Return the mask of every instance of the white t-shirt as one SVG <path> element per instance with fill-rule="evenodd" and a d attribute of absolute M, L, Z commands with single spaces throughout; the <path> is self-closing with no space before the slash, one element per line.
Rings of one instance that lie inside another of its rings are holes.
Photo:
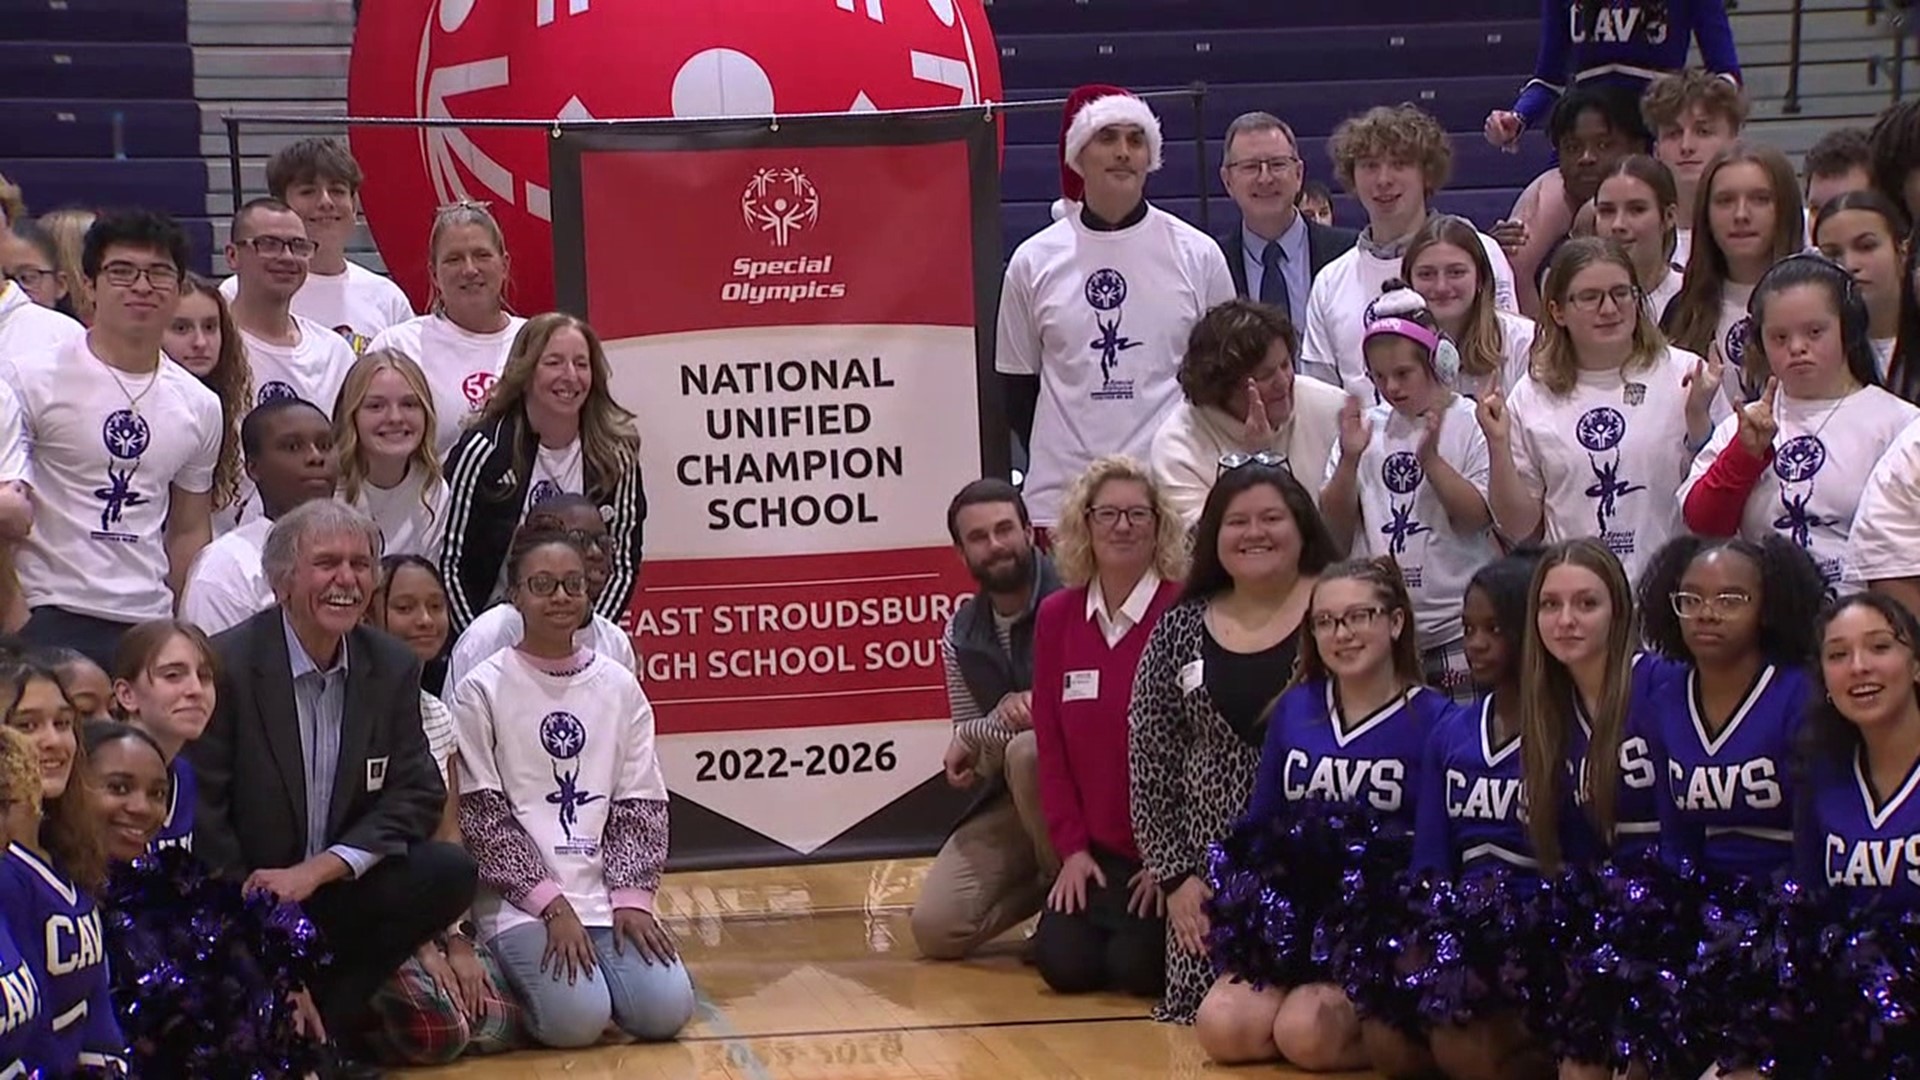
<path fill-rule="evenodd" d="M 450 652 L 444 685 L 449 695 L 468 674 L 491 656 L 520 643 L 524 630 L 523 617 L 514 606 L 502 603 L 488 608 L 477 616 L 459 636 Z M 576 647 L 589 648 L 615 662 L 638 678 L 642 677 L 630 637 L 615 623 L 596 613 L 589 624 L 573 634 Z"/>
<path fill-rule="evenodd" d="M 384 555 L 413 554 L 438 562 L 444 537 L 447 490 L 445 482 L 412 463 L 406 476 L 393 488 L 383 489 L 363 479 L 355 505 L 372 517 L 381 530 Z M 434 486 L 431 493 L 424 492 L 429 481 Z"/>
<path fill-rule="evenodd" d="M 189 372 L 163 357 L 152 376 L 115 373 L 93 353 L 83 334 L 61 350 L 21 355 L 0 366 L 20 398 L 34 494 L 35 523 L 17 562 L 27 605 L 49 605 L 114 622 L 136 622 L 172 615 L 173 598 L 166 584 L 168 561 L 163 534 L 173 487 L 196 493 L 210 492 L 223 429 L 219 398 Z M 137 413 L 128 406 L 129 394 L 140 397 Z"/>
<path fill-rule="evenodd" d="M 511 315 L 504 330 L 489 334 L 473 334 L 442 315 L 428 314 L 399 323 L 378 335 L 368 348 L 392 348 L 414 360 L 421 367 L 432 393 L 436 427 L 435 448 L 438 459 L 444 460 L 454 446 L 470 416 L 477 414 L 504 367 L 516 335 L 527 320 Z"/>
<path fill-rule="evenodd" d="M 11 382 L 0 379 L 0 484 L 16 482 L 32 486 L 32 474 L 30 448 L 26 434 L 26 420 L 23 408 Z M 0 369 L 6 369 L 5 362 L 0 362 Z M 12 374 L 9 370 L 6 377 L 11 380 Z"/>
<path fill-rule="evenodd" d="M 1315 278 L 1309 297 L 1302 336 L 1300 372 L 1344 388 L 1369 404 L 1378 400 L 1365 366 L 1363 343 L 1367 312 L 1387 280 L 1401 277 L 1403 258 L 1381 259 L 1357 245 L 1325 266 Z M 1479 235 L 1495 273 L 1495 305 L 1499 310 L 1518 313 L 1513 273 L 1504 253 L 1491 237 Z"/>
<path fill-rule="evenodd" d="M 1871 472 L 1904 429 L 1920 415 L 1919 408 L 1878 387 L 1865 387 L 1839 400 L 1803 400 L 1780 391 L 1773 411 L 1780 430 L 1774 440 L 1775 458 L 1748 494 L 1739 534 L 1753 541 L 1775 532 L 1809 551 L 1830 587 L 1849 579 L 1845 564 L 1847 544 Z M 1677 493 L 1681 503 L 1719 455 L 1737 436 L 1738 416 L 1731 416 L 1719 423 Z"/>
<path fill-rule="evenodd" d="M 1669 346 L 1650 368 L 1623 377 L 1622 371 L 1582 372 L 1567 397 L 1555 397 L 1530 375 L 1513 390 L 1508 400 L 1515 467 L 1527 489 L 1544 497 L 1544 540 L 1549 543 L 1581 537 L 1599 537 L 1624 564 L 1630 581 L 1638 581 L 1641 570 L 1653 553 L 1684 528 L 1678 502 L 1673 496 L 1688 468 L 1684 380 L 1699 360 L 1695 355 Z"/>
<path fill-rule="evenodd" d="M 189 572 L 180 606 L 180 618 L 199 626 L 207 635 L 215 635 L 252 617 L 276 603 L 263 568 L 262 553 L 272 522 L 259 517 L 221 535 L 201 550 Z"/>
<path fill-rule="evenodd" d="M 1383 404 L 1369 408 L 1364 416 L 1373 434 L 1356 470 L 1360 512 L 1352 553 L 1356 557 L 1392 556 L 1398 563 L 1412 599 L 1420 649 L 1424 651 L 1461 639 L 1461 602 L 1472 574 L 1500 554 L 1490 526 L 1471 533 L 1456 532 L 1417 455 L 1424 435 L 1417 421 Z M 1475 416 L 1475 401 L 1458 395 L 1444 412 L 1436 452 L 1485 498 L 1490 476 L 1489 449 Z M 1337 442 L 1326 472 L 1330 480 L 1342 455 Z"/>
<path fill-rule="evenodd" d="M 1872 344 L 1875 355 L 1875 365 L 1878 376 L 1884 382 L 1888 375 L 1896 346 L 1899 338 L 1895 338 L 1873 339 Z"/>
<path fill-rule="evenodd" d="M 1671 258 L 1672 264 L 1683 271 L 1689 263 L 1692 244 L 1692 227 L 1676 227 L 1676 235 L 1675 248 Z"/>
<path fill-rule="evenodd" d="M 1876 581 L 1920 577 L 1920 419 L 1905 427 L 1884 452 L 1862 488 L 1849 536 L 1843 568 L 1848 582 L 1863 585 Z"/>
<path fill-rule="evenodd" d="M 36 304 L 17 283 L 0 278 L 0 362 L 35 353 L 55 351 L 86 333 L 82 324 L 61 312 Z"/>
<path fill-rule="evenodd" d="M 290 348 L 272 344 L 242 329 L 241 334 L 250 366 L 255 406 L 274 398 L 296 397 L 314 404 L 331 420 L 334 406 L 348 372 L 356 358 L 348 344 L 330 328 L 295 314 L 293 320 L 299 332 L 299 342 Z"/>
<path fill-rule="evenodd" d="M 1004 281 L 997 332 L 996 369 L 1003 374 L 1039 375 L 1040 387 L 1023 496 L 1035 525 L 1054 526 L 1066 489 L 1097 455 L 1123 453 L 1146 461 L 1154 432 L 1181 399 L 1177 374 L 1192 326 L 1206 311 L 1236 295 L 1224 254 L 1212 237 L 1151 206 L 1141 222 L 1117 231 L 1091 231 L 1073 212 L 1022 243 L 1013 254 Z"/>
<path fill-rule="evenodd" d="M 1743 371 L 1751 320 L 1747 314 L 1748 303 L 1755 287 L 1728 282 L 1723 283 L 1719 317 L 1714 340 L 1719 344 L 1728 367 L 1724 375 L 1723 384 L 1729 392 L 1739 393 L 1736 368 Z"/>
<path fill-rule="evenodd" d="M 1530 352 L 1536 329 L 1535 322 L 1524 316 L 1496 310 L 1495 314 L 1504 338 L 1504 361 L 1499 371 L 1501 381 L 1498 385 L 1510 392 L 1530 370 Z M 1462 372 L 1457 379 L 1455 389 L 1461 394 L 1479 400 L 1496 388 L 1494 374 L 1474 375 Z"/>
<path fill-rule="evenodd" d="M 502 792 L 545 863 L 548 877 L 556 883 L 586 927 L 612 925 L 611 895 L 605 881 L 604 832 L 614 802 L 629 799 L 665 800 L 668 794 L 655 751 L 653 710 L 635 677 L 597 654 L 582 672 L 558 677 L 536 667 L 514 648 L 490 657 L 461 682 L 451 699 L 460 759 L 461 792 Z M 472 908 L 483 940 L 538 920 L 483 886 Z"/>
<path fill-rule="evenodd" d="M 1684 275 L 1678 270 L 1670 268 L 1667 274 L 1660 283 L 1647 293 L 1646 298 L 1647 308 L 1651 318 L 1657 323 L 1664 318 L 1667 308 L 1680 291 L 1684 283 Z"/>
<path fill-rule="evenodd" d="M 1244 421 L 1212 406 L 1197 406 L 1181 400 L 1153 436 L 1148 461 L 1157 484 L 1189 529 L 1197 521 L 1220 470 L 1220 457 L 1249 449 Z M 1293 413 L 1288 422 L 1275 431 L 1266 449 L 1284 456 L 1296 478 L 1317 501 L 1324 480 L 1326 464 L 1338 440 L 1339 415 L 1347 399 L 1342 391 L 1313 379 L 1296 377 L 1293 384 Z"/>
<path fill-rule="evenodd" d="M 389 278 L 349 261 L 345 272 L 335 275 L 325 275 L 309 270 L 306 280 L 291 302 L 291 312 L 334 330 L 356 354 L 364 352 L 371 340 L 385 329 L 415 317 L 412 307 L 404 292 Z M 220 289 L 230 302 L 238 292 L 238 278 L 230 276 L 221 283 Z"/>

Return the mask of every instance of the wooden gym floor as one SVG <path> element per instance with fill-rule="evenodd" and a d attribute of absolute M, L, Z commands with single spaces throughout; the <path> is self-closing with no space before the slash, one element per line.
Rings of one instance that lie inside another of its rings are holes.
<path fill-rule="evenodd" d="M 918 959 L 907 923 L 927 863 L 917 860 L 669 874 L 660 893 L 660 908 L 679 940 L 701 999 L 697 1015 L 676 1044 L 606 1045 L 582 1052 L 538 1051 L 464 1060 L 448 1068 L 407 1071 L 408 1078 L 460 1080 L 608 1080 L 617 1076 L 670 1080 L 889 1080 L 893 1078 L 1186 1078 L 1208 1076 L 1305 1076 L 1278 1066 L 1226 1069 L 1207 1064 L 1187 1028 L 1152 1023 L 1145 1001 L 1116 996 L 1065 997 L 1053 994 L 1018 957 L 1017 931 L 968 963 L 936 964 Z"/>

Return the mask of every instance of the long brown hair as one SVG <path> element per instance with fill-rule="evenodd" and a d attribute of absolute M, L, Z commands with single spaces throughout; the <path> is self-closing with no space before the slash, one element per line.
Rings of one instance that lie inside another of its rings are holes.
<path fill-rule="evenodd" d="M 1389 616 L 1399 612 L 1402 622 L 1400 633 L 1392 639 L 1391 658 L 1395 672 L 1403 686 L 1419 686 L 1425 681 L 1417 643 L 1412 602 L 1400 568 L 1390 556 L 1349 560 L 1331 565 L 1319 575 L 1304 619 L 1296 675 L 1291 685 L 1317 679 L 1333 678 L 1319 651 L 1317 637 L 1310 631 L 1321 588 L 1329 582 L 1339 580 L 1359 581 L 1372 587 L 1379 602 Z"/>
<path fill-rule="evenodd" d="M 502 371 L 481 413 L 468 426 L 487 424 L 506 418 L 513 442 L 512 453 L 517 475 L 529 475 L 537 442 L 524 412 L 525 398 L 539 360 L 554 334 L 566 328 L 578 331 L 587 343 L 592 379 L 580 416 L 580 440 L 587 474 L 610 491 L 627 471 L 638 466 L 640 439 L 633 414 L 613 400 L 610 389 L 610 370 L 600 338 L 588 323 L 568 313 L 554 311 L 532 317 L 519 330 Z"/>
<path fill-rule="evenodd" d="M 1555 868 L 1560 863 L 1559 816 L 1568 771 L 1567 754 L 1569 729 L 1577 722 L 1574 707 L 1578 691 L 1567 668 L 1548 652 L 1539 629 L 1540 596 L 1548 572 L 1565 564 L 1589 570 L 1602 580 L 1612 608 L 1606 643 L 1606 683 L 1590 717 L 1592 732 L 1581 781 L 1588 794 L 1587 813 L 1603 842 L 1612 842 L 1621 773 L 1619 751 L 1624 735 L 1633 674 L 1634 617 L 1631 588 L 1621 562 L 1599 541 L 1584 537 L 1550 546 L 1536 566 L 1529 589 L 1521 658 L 1520 701 L 1523 782 L 1530 838 L 1543 870 Z"/>
<path fill-rule="evenodd" d="M 188 639 L 217 678 L 220 666 L 218 657 L 207 634 L 196 624 L 175 617 L 151 620 L 135 625 L 122 634 L 114 655 L 113 667 L 109 673 L 116 688 L 120 682 L 135 683 L 150 671 L 161 651 L 177 637 Z M 116 694 L 108 709 L 113 717 L 124 722 L 135 722 L 139 718 L 121 707 Z"/>
<path fill-rule="evenodd" d="M 244 351 L 244 344 L 225 298 L 215 283 L 199 274 L 190 272 L 183 278 L 179 296 L 199 295 L 211 298 L 217 309 L 221 343 L 214 367 L 200 382 L 216 394 L 221 406 L 222 434 L 214 475 L 213 508 L 222 510 L 238 501 L 243 467 L 239 435 L 240 422 L 252 405 L 251 370 Z"/>
<path fill-rule="evenodd" d="M 1635 180 L 1646 186 L 1653 195 L 1656 206 L 1663 215 L 1673 215 L 1663 232 L 1663 257 L 1670 261 L 1677 247 L 1678 233 L 1678 198 L 1677 185 L 1670 168 L 1655 158 L 1646 154 L 1631 154 L 1620 159 L 1602 178 L 1602 184 L 1611 179 L 1623 177 Z"/>
<path fill-rule="evenodd" d="M 1726 258 L 1712 232 L 1711 215 L 1713 188 L 1720 172 L 1728 166 L 1745 163 L 1757 164 L 1767 176 L 1774 201 L 1775 225 L 1769 263 L 1805 248 L 1805 212 L 1793 167 L 1782 152 L 1767 144 L 1739 140 L 1724 149 L 1705 165 L 1697 190 L 1692 227 L 1693 242 L 1680 291 L 1670 303 L 1663 327 L 1676 346 L 1705 357 L 1718 327 L 1723 293 L 1730 272 Z"/>
<path fill-rule="evenodd" d="M 1464 252 L 1473 266 L 1476 278 L 1475 293 L 1461 334 L 1455 342 L 1460 354 L 1462 374 L 1482 376 L 1506 369 L 1506 338 L 1498 318 L 1494 294 L 1496 283 L 1493 268 L 1475 227 L 1465 219 L 1452 214 L 1432 214 L 1416 233 L 1405 252 L 1400 269 L 1400 279 L 1410 285 L 1414 280 L 1413 268 L 1419 256 L 1431 247 L 1446 243 Z"/>
<path fill-rule="evenodd" d="M 1542 293 L 1547 315 L 1538 324 L 1530 354 L 1532 376 L 1555 396 L 1565 396 L 1573 390 L 1580 370 L 1575 347 L 1568 329 L 1552 316 L 1553 309 L 1568 304 L 1573 280 L 1582 271 L 1596 264 L 1610 263 L 1622 269 L 1638 293 L 1637 276 L 1629 255 L 1615 240 L 1592 237 L 1568 239 L 1553 255 Z M 1648 312 L 1644 295 L 1635 302 L 1636 322 L 1632 337 L 1633 349 L 1621 371 L 1626 374 L 1651 367 L 1667 344 Z"/>
<path fill-rule="evenodd" d="M 358 358 L 348 372 L 334 406 L 332 425 L 339 466 L 339 498 L 351 504 L 359 501 L 368 473 L 359 440 L 356 414 L 368 392 L 372 380 L 381 370 L 395 370 L 419 400 L 425 414 L 419 443 L 409 458 L 409 471 L 419 470 L 426 478 L 419 500 L 432 514 L 437 493 L 444 483 L 436 450 L 437 426 L 433 394 L 423 371 L 414 360 L 394 348 L 372 350 Z"/>
<path fill-rule="evenodd" d="M 42 802 L 38 841 L 56 868 L 82 889 L 94 893 L 105 883 L 107 860 L 101 835 L 100 820 L 78 716 L 73 719 L 74 754 L 66 787 L 59 797 Z M 5 716 L 9 727 L 29 684 L 43 680 L 53 687 L 70 710 L 72 706 L 55 671 L 36 660 L 25 658 L 8 661 L 0 670 L 0 697 L 7 701 Z"/>

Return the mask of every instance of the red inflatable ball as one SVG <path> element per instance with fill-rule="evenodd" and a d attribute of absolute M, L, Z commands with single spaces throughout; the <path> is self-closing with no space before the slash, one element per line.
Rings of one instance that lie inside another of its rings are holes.
<path fill-rule="evenodd" d="M 364 7 L 356 33 L 350 69 L 349 108 L 354 116 L 525 119 L 749 116 L 964 105 L 1002 99 L 997 54 L 980 0 L 712 0 L 690 5 L 588 0 L 537 0 L 479 5 L 476 0 L 382 0 Z M 554 306 L 547 135 L 543 129 L 359 127 L 350 130 L 351 147 L 366 173 L 365 215 L 390 272 L 423 311 L 429 299 L 428 232 L 435 208 L 463 199 L 487 202 L 503 227 L 512 261 L 510 303 L 523 313 Z"/>

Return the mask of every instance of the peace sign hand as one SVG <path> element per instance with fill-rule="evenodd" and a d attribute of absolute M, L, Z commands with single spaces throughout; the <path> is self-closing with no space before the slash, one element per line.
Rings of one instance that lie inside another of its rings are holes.
<path fill-rule="evenodd" d="M 1721 390 L 1725 377 L 1726 365 L 1719 348 L 1717 344 L 1709 348 L 1707 356 L 1696 361 L 1693 371 L 1683 378 L 1683 386 L 1687 389 L 1686 409 L 1689 414 L 1704 415 L 1710 411 L 1714 394 Z"/>
<path fill-rule="evenodd" d="M 1769 377 L 1760 398 L 1754 402 L 1741 407 L 1738 412 L 1737 437 L 1744 449 L 1757 458 L 1764 459 L 1779 431 L 1775 408 L 1779 385 L 1778 378 Z"/>

